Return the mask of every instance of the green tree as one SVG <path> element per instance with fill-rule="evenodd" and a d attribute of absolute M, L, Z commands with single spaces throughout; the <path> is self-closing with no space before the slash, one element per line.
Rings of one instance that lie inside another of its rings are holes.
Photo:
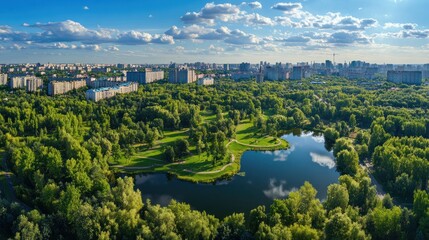
<path fill-rule="evenodd" d="M 174 149 L 172 146 L 167 146 L 164 151 L 164 155 L 166 160 L 170 162 L 175 162 L 176 158 Z"/>
<path fill-rule="evenodd" d="M 326 128 L 324 132 L 325 143 L 328 149 L 332 148 L 336 141 L 339 137 L 339 132 L 332 128 Z"/>
<path fill-rule="evenodd" d="M 334 240 L 351 239 L 352 229 L 352 222 L 350 218 L 346 215 L 341 213 L 337 213 L 332 215 L 326 223 L 325 229 L 325 233 L 326 239 Z"/>
<path fill-rule="evenodd" d="M 337 155 L 338 155 L 336 159 L 337 165 L 337 169 L 341 174 L 345 174 L 354 175 L 358 172 L 359 164 L 359 157 L 356 151 L 354 149 L 350 151 L 348 150 L 344 150 L 340 151 Z"/>
<path fill-rule="evenodd" d="M 328 186 L 327 197 L 325 204 L 327 210 L 330 211 L 338 207 L 342 209 L 344 212 L 348 205 L 349 201 L 349 195 L 347 189 L 347 188 L 342 185 L 338 184 L 332 184 Z"/>

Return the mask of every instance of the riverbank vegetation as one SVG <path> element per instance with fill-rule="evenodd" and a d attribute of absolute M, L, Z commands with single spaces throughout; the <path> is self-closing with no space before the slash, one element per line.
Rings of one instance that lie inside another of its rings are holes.
<path fill-rule="evenodd" d="M 78 91 L 62 96 L 51 97 L 24 93 L 0 91 L 0 147 L 6 150 L 6 164 L 1 171 L 13 173 L 17 202 L 6 192 L 1 191 L 0 212 L 1 236 L 28 239 L 107 239 L 114 238 L 137 239 L 356 239 L 423 239 L 429 237 L 429 200 L 427 178 L 429 171 L 428 148 L 429 128 L 427 86 L 395 86 L 389 83 L 362 85 L 357 81 L 350 81 L 339 78 L 323 78 L 324 84 L 311 84 L 311 80 L 257 83 L 249 81 L 237 83 L 223 79 L 214 86 L 206 87 L 194 85 L 151 84 L 140 87 L 138 92 L 95 103 L 84 100 L 84 92 Z M 240 155 L 247 150 L 268 150 L 288 148 L 287 143 L 279 138 L 284 132 L 297 128 L 325 132 L 327 149 L 333 149 L 341 176 L 338 183 L 329 186 L 327 200 L 322 202 L 316 198 L 315 189 L 308 183 L 285 199 L 275 200 L 270 207 L 260 206 L 248 213 L 237 213 L 223 219 L 193 210 L 186 204 L 173 202 L 165 208 L 146 202 L 135 188 L 132 177 L 118 178 L 117 172 L 128 171 L 170 172 L 184 179 L 202 182 L 231 175 L 239 171 Z M 379 197 L 367 174 L 359 165 L 365 164 L 391 195 Z M 407 208 L 394 205 L 398 202 L 410 203 Z"/>

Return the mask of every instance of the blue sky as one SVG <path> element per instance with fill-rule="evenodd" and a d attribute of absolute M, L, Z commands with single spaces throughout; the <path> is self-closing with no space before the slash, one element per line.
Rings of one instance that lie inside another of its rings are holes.
<path fill-rule="evenodd" d="M 337 62 L 346 62 L 359 59 L 370 62 L 383 63 L 429 63 L 429 18 L 425 17 L 429 8 L 429 0 L 357 0 L 243 1 L 161 0 L 98 1 L 100 0 L 57 1 L 23 0 L 20 1 L 5 1 L 0 9 L 0 63 L 47 62 L 116 63 L 150 63 L 189 62 L 201 61 L 223 63 L 233 63 L 245 61 L 256 62 L 262 61 L 278 62 L 321 61 L 331 58 L 333 52 L 338 53 Z"/>

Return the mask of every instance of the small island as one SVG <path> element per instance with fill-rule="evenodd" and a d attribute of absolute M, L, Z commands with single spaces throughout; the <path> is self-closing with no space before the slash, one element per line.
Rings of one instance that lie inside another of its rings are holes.
<path fill-rule="evenodd" d="M 136 152 L 131 158 L 123 159 L 112 167 L 122 173 L 132 174 L 145 173 L 168 173 L 174 175 L 179 179 L 199 183 L 209 183 L 221 179 L 232 177 L 240 171 L 240 160 L 243 153 L 250 150 L 255 151 L 270 151 L 287 149 L 290 145 L 283 139 L 268 135 L 260 129 L 249 119 L 245 119 L 237 122 L 238 124 L 233 126 L 234 128 L 231 138 L 221 139 L 222 143 L 218 143 L 217 149 L 213 151 L 210 146 L 214 142 L 200 140 L 200 144 L 206 146 L 199 149 L 198 142 L 194 145 L 188 142 L 192 142 L 191 129 L 185 129 L 173 131 L 165 131 L 163 138 L 157 140 L 150 149 L 147 144 L 139 144 L 135 145 Z M 185 142 L 183 148 L 185 153 L 179 157 L 175 156 L 173 162 L 167 151 L 168 148 L 181 143 Z M 202 119 L 202 124 L 210 125 L 218 120 L 216 114 L 208 112 L 201 113 Z M 262 117 L 267 118 L 264 114 Z"/>

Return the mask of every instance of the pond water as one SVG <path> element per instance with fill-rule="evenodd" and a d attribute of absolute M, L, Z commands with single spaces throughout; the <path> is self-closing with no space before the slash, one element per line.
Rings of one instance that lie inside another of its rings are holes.
<path fill-rule="evenodd" d="M 135 176 L 136 187 L 140 189 L 144 199 L 149 198 L 155 204 L 167 205 L 172 198 L 178 201 L 189 203 L 193 209 L 202 210 L 221 218 L 235 212 L 243 212 L 247 214 L 252 209 L 260 205 L 269 206 L 276 198 L 286 198 L 288 194 L 303 185 L 305 181 L 309 181 L 318 192 L 317 197 L 322 200 L 326 199 L 327 186 L 338 181 L 339 174 L 336 170 L 333 154 L 325 148 L 323 136 L 317 136 L 312 133 L 307 133 L 297 136 L 290 134 L 282 137 L 290 143 L 290 148 L 286 150 L 261 152 L 249 151 L 243 154 L 241 161 L 241 171 L 246 174 L 235 175 L 231 180 L 226 180 L 211 184 L 197 184 L 179 180 L 166 174 L 144 174 Z"/>

